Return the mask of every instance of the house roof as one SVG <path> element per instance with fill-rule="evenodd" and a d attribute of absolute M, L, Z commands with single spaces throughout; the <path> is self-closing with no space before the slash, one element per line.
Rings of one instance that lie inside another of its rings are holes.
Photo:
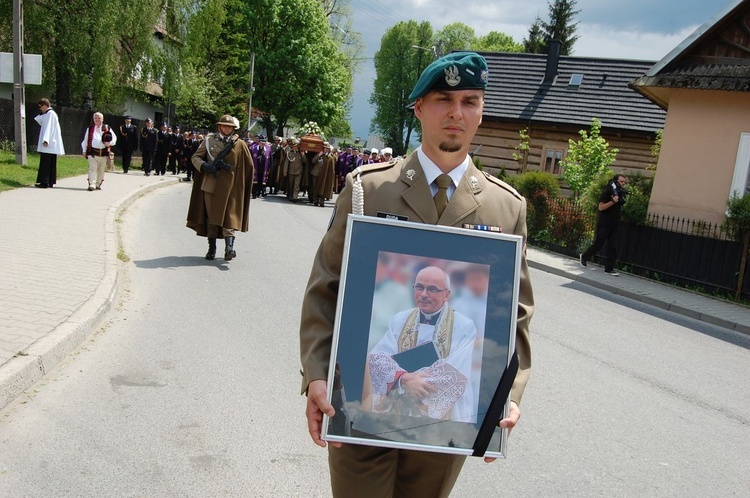
<path fill-rule="evenodd" d="M 750 18 L 750 0 L 733 0 L 683 41 L 661 60 L 642 75 L 630 83 L 630 87 L 666 109 L 669 102 L 670 88 L 677 88 L 734 91 L 750 91 L 750 29 L 748 25 Z"/>
<path fill-rule="evenodd" d="M 588 128 L 594 116 L 602 122 L 602 128 L 612 131 L 632 131 L 652 133 L 664 126 L 666 114 L 661 108 L 628 87 L 628 83 L 648 70 L 655 63 L 648 61 L 560 56 L 556 72 L 552 63 L 550 74 L 557 74 L 552 81 L 544 82 L 548 58 L 546 54 L 508 53 L 482 53 L 488 63 L 489 82 L 485 95 L 484 120 L 498 120 L 557 125 L 571 125 Z M 580 85 L 571 84 L 571 76 L 582 75 Z"/>

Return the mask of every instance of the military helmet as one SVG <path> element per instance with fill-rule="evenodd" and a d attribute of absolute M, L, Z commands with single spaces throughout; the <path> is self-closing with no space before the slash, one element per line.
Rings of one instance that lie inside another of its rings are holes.
<path fill-rule="evenodd" d="M 217 127 L 219 125 L 225 125 L 230 126 L 236 129 L 236 128 L 240 127 L 238 122 L 235 118 L 228 114 L 224 114 L 226 115 L 222 115 L 216 123 Z"/>

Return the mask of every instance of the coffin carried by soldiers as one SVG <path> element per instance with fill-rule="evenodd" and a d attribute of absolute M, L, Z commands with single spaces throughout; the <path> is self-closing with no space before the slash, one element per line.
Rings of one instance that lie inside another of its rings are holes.
<path fill-rule="evenodd" d="M 300 138 L 300 147 L 302 150 L 314 152 L 321 152 L 323 149 L 324 140 L 319 135 L 313 134 L 306 134 Z"/>

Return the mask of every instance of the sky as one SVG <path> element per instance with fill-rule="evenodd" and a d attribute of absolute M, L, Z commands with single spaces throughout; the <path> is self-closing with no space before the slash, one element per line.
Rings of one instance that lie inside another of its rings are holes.
<path fill-rule="evenodd" d="M 354 92 L 350 121 L 355 137 L 366 138 L 370 133 L 370 123 L 374 113 L 368 101 L 373 88 L 375 73 L 373 58 L 387 29 L 399 22 L 413 20 L 418 22 L 429 21 L 435 33 L 449 23 L 461 22 L 473 28 L 477 36 L 482 36 L 491 31 L 499 31 L 511 36 L 519 44 L 526 37 L 529 28 L 537 16 L 545 21 L 549 20 L 548 0 L 463 0 L 459 2 L 447 0 L 350 0 L 353 17 L 352 30 L 361 34 L 365 45 L 360 66 L 354 82 Z M 576 9 L 580 11 L 575 20 L 579 22 L 577 33 L 579 38 L 573 47 L 573 56 L 659 61 L 699 27 L 738 0 L 577 0 Z"/>

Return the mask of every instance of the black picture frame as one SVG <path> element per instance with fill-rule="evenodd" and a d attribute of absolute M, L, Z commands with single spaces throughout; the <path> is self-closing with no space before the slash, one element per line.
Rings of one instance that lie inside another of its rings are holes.
<path fill-rule="evenodd" d="M 343 256 L 328 382 L 329 400 L 337 410 L 334 417 L 324 416 L 322 438 L 327 441 L 454 454 L 505 458 L 507 430 L 497 427 L 497 420 L 508 415 L 509 393 L 498 388 L 514 352 L 523 237 L 490 231 L 487 227 L 458 228 L 349 214 Z M 415 373 L 430 386 L 427 397 L 409 396 Z M 433 360 L 434 354 L 422 341 L 426 338 L 435 345 L 441 360 L 422 368 L 418 367 Z M 393 358 L 408 362 L 420 371 L 406 372 Z M 447 303 L 434 314 L 438 321 L 432 325 L 428 319 L 442 301 Z M 403 342 L 414 337 L 414 352 Z M 426 286 L 438 275 L 437 283 Z"/>

